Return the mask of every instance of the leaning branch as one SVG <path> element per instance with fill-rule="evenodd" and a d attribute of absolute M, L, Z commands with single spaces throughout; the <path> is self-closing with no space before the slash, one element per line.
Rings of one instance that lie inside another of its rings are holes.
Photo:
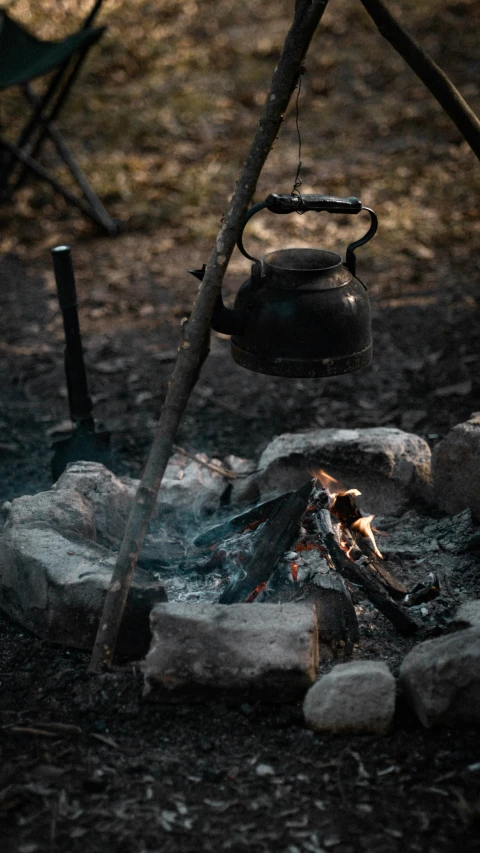
<path fill-rule="evenodd" d="M 360 0 L 373 20 L 382 36 L 388 41 L 407 63 L 430 91 L 454 123 L 479 160 L 480 158 L 480 121 L 460 94 L 449 78 L 420 46 L 400 25 L 381 0 Z"/>
<path fill-rule="evenodd" d="M 298 80 L 302 63 L 313 35 L 329 0 L 297 0 L 293 21 L 272 79 L 269 95 L 251 147 L 243 167 L 223 223 L 218 234 L 189 320 L 185 324 L 176 362 L 151 449 L 126 528 L 105 601 L 89 668 L 91 672 L 100 672 L 102 668 L 111 666 L 124 609 L 139 554 L 182 415 L 203 363 L 209 352 L 210 324 L 214 306 L 232 253 L 239 237 L 248 207 L 264 164 L 278 134 L 287 107 Z"/>

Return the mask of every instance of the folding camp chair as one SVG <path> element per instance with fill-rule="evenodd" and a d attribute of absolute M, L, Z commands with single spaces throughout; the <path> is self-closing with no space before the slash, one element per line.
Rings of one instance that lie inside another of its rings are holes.
<path fill-rule="evenodd" d="M 32 171 L 41 179 L 47 182 L 70 203 L 74 205 L 111 235 L 118 233 L 118 224 L 108 214 L 74 157 L 58 128 L 55 121 L 65 102 L 89 49 L 104 33 L 105 27 L 91 27 L 103 0 L 97 0 L 80 30 L 58 42 L 40 41 L 9 17 L 4 10 L 0 10 L 0 91 L 20 84 L 30 107 L 29 117 L 16 142 L 12 142 L 0 136 L 0 199 L 11 200 L 24 180 L 28 171 Z M 44 142 L 48 138 L 52 141 L 59 155 L 68 167 L 83 195 L 77 195 L 61 184 L 37 159 Z M 31 81 L 50 72 L 54 72 L 42 97 L 35 93 L 30 85 Z"/>

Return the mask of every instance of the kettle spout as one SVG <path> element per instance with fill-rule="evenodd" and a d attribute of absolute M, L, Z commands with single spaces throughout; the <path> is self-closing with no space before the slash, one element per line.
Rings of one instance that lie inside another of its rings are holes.
<path fill-rule="evenodd" d="M 226 335 L 241 335 L 243 331 L 245 323 L 245 318 L 242 311 L 235 309 L 229 309 L 224 305 L 221 292 L 216 300 L 212 316 L 211 325 L 213 330 Z M 206 267 L 205 263 L 201 269 L 191 270 L 187 270 L 202 282 L 205 272 Z"/>
<path fill-rule="evenodd" d="M 216 300 L 212 317 L 211 326 L 213 330 L 228 335 L 241 335 L 244 329 L 245 323 L 244 313 L 237 309 L 229 309 L 224 304 L 220 293 Z"/>
<path fill-rule="evenodd" d="M 203 280 L 205 273 L 206 268 L 206 264 L 203 264 L 202 268 L 198 269 L 190 269 L 187 271 L 200 281 L 204 281 Z"/>

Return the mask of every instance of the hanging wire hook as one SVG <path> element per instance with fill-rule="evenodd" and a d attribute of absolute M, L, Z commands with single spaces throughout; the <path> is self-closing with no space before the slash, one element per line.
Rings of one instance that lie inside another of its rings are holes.
<path fill-rule="evenodd" d="M 301 215 L 306 212 L 300 190 L 302 183 L 300 176 L 302 165 L 301 157 L 302 153 L 302 143 L 299 120 L 300 119 L 299 110 L 299 100 L 301 91 L 302 79 L 302 75 L 306 72 L 306 68 L 302 65 L 300 68 L 297 89 L 297 93 L 295 105 L 295 119 L 298 142 L 298 164 L 295 178 L 291 194 L 292 196 L 296 196 L 300 201 L 300 205 L 296 212 Z"/>

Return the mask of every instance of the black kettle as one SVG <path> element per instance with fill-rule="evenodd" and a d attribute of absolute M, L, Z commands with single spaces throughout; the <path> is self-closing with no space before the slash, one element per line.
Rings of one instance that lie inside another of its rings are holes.
<path fill-rule="evenodd" d="M 254 261 L 250 277 L 241 287 L 236 297 L 233 310 L 225 307 L 221 295 L 217 300 L 212 320 L 212 329 L 231 336 L 232 358 L 243 367 L 256 372 L 288 377 L 325 377 L 354 371 L 368 364 L 372 357 L 371 312 L 365 286 L 355 275 L 355 249 L 369 241 L 377 231 L 377 217 L 371 209 L 363 206 L 360 200 L 354 197 L 342 198 L 319 195 L 292 195 L 271 193 L 265 201 L 253 206 L 248 213 L 237 246 L 246 257 Z M 282 214 L 311 211 L 357 214 L 364 209 L 371 215 L 370 228 L 364 237 L 347 247 L 345 265 L 337 253 L 320 249 L 284 249 L 269 253 L 260 261 L 247 253 L 242 242 L 244 227 L 254 214 L 265 208 L 272 212 Z"/>

